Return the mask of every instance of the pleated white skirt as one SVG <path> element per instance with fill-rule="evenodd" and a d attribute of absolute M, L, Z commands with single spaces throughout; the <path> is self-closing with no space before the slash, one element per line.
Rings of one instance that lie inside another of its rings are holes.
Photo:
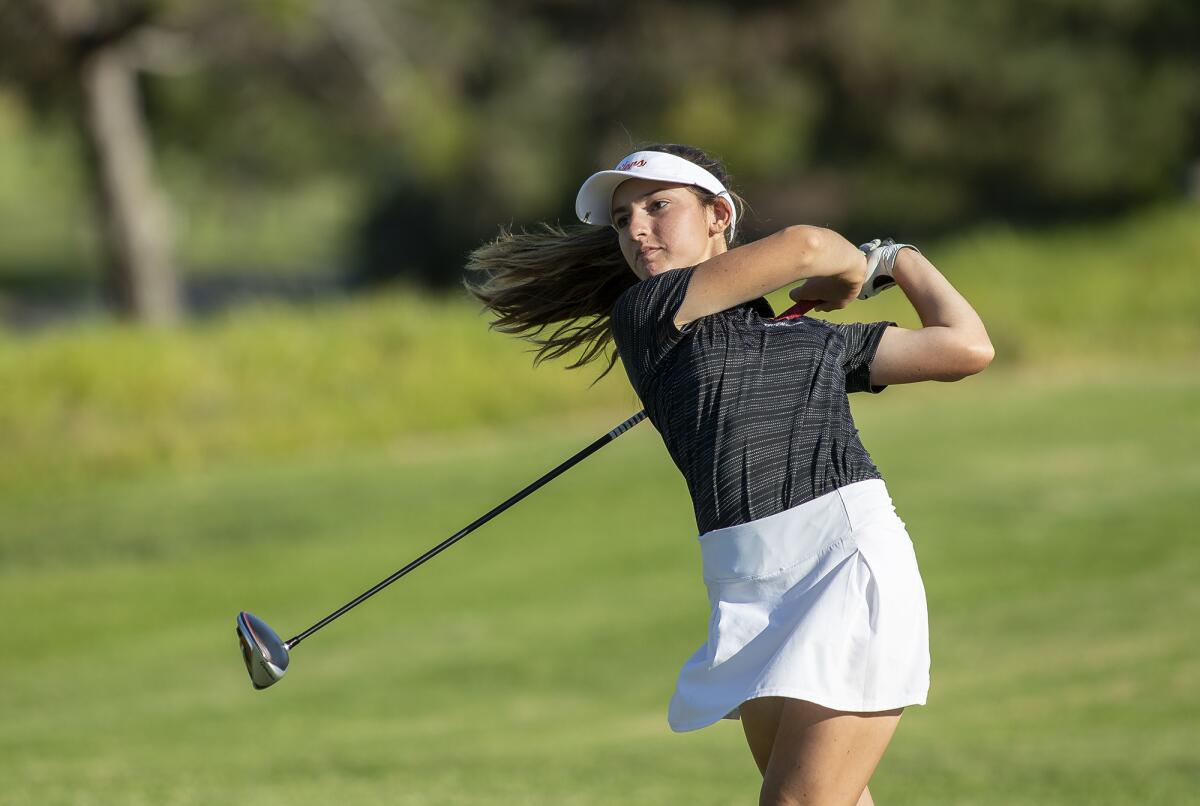
<path fill-rule="evenodd" d="M 783 696 L 807 700 L 841 711 L 877 711 L 926 703 L 930 663 L 926 596 L 912 543 L 882 480 L 874 479 L 849 484 L 791 509 L 741 525 L 711 531 L 698 537 L 711 611 L 708 640 L 682 666 L 668 712 L 669 726 L 677 732 L 699 729 L 723 719 L 740 719 L 740 703 L 761 696 Z"/>

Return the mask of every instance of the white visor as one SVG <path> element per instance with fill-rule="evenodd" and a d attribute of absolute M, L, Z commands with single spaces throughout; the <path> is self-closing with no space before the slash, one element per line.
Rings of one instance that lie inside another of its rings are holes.
<path fill-rule="evenodd" d="M 612 224 L 611 207 L 613 194 L 620 184 L 630 178 L 650 179 L 697 186 L 723 198 L 728 202 L 731 213 L 727 239 L 732 242 L 736 224 L 736 208 L 731 195 L 722 183 L 709 171 L 684 158 L 658 151 L 638 151 L 622 159 L 615 169 L 597 172 L 588 178 L 580 188 L 576 201 L 576 214 L 583 223 L 608 226 Z"/>

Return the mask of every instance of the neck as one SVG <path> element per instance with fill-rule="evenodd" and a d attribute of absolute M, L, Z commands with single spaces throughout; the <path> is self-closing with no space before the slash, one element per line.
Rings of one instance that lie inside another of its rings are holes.
<path fill-rule="evenodd" d="M 722 232 L 710 238 L 709 245 L 704 258 L 706 260 L 729 251 Z"/>

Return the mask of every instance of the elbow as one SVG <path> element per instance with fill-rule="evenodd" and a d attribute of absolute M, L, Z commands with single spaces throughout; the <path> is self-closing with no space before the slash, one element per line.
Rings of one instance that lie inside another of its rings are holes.
<path fill-rule="evenodd" d="M 990 340 L 985 339 L 978 342 L 970 342 L 965 344 L 960 348 L 955 375 L 955 381 L 981 372 L 988 367 L 994 358 L 995 352 Z"/>
<path fill-rule="evenodd" d="M 824 253 L 828 251 L 831 237 L 837 235 L 830 230 L 809 225 L 791 225 L 780 231 L 788 243 L 788 247 L 795 260 L 800 273 L 797 279 L 803 279 L 808 276 L 813 266 L 818 265 Z"/>

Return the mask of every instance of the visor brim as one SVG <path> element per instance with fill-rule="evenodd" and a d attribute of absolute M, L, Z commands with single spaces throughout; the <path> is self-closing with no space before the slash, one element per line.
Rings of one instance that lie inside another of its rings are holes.
<path fill-rule="evenodd" d="M 577 196 L 576 205 L 576 216 L 584 223 L 600 225 L 612 225 L 611 210 L 612 198 L 615 191 L 627 179 L 641 179 L 666 182 L 686 186 L 697 184 L 688 178 L 659 173 L 649 174 L 645 172 L 631 171 L 605 170 L 594 174 L 583 183 Z"/>

